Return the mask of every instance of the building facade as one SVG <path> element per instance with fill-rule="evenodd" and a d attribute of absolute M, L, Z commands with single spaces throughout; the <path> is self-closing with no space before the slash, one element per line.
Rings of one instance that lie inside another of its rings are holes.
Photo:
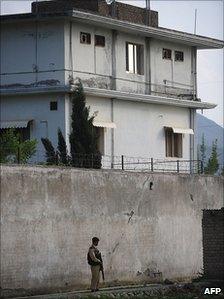
<path fill-rule="evenodd" d="M 158 12 L 149 11 L 125 4 L 117 3 L 109 6 L 104 0 L 84 1 L 73 0 L 65 2 L 57 0 L 33 3 L 31 14 L 1 16 L 1 130 L 11 127 L 19 128 L 26 138 L 36 138 L 38 142 L 36 161 L 44 161 L 44 149 L 39 139 L 47 137 L 56 145 L 57 141 L 57 128 L 61 129 L 69 146 L 71 98 L 76 80 L 81 79 L 85 89 L 87 103 L 90 107 L 90 113 L 96 115 L 94 122 L 100 133 L 99 148 L 103 155 L 113 157 L 123 155 L 137 157 L 150 157 L 170 160 L 174 159 L 187 160 L 195 160 L 195 144 L 194 137 L 196 109 L 206 109 L 215 108 L 213 104 L 202 102 L 197 96 L 197 51 L 201 49 L 217 49 L 223 47 L 223 41 L 158 27 Z"/>

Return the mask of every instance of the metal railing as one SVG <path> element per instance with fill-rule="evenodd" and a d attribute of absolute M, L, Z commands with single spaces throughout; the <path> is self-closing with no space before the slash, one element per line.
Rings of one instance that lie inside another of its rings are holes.
<path fill-rule="evenodd" d="M 27 159 L 26 154 L 22 153 L 20 148 L 12 150 L 4 149 L 4 158 L 2 155 L 2 149 L 0 153 L 0 162 L 3 164 L 17 164 L 40 165 L 53 165 L 74 167 L 81 168 L 110 169 L 127 171 L 150 172 L 177 173 L 202 174 L 204 171 L 203 163 L 199 160 L 187 160 L 175 158 L 169 159 L 159 159 L 143 157 L 132 157 L 124 155 L 114 156 L 106 155 L 82 154 L 76 154 L 72 156 L 60 157 L 58 152 L 46 155 L 44 151 L 37 150 L 31 158 Z"/>

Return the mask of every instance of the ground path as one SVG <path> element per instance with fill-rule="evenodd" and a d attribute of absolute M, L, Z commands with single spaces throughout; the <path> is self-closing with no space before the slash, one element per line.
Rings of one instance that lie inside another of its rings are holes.
<path fill-rule="evenodd" d="M 199 283 L 171 284 L 151 284 L 143 285 L 125 286 L 105 288 L 100 289 L 97 293 L 92 293 L 88 290 L 74 291 L 65 293 L 61 293 L 44 295 L 38 295 L 26 297 L 13 297 L 19 299 L 75 299 L 100 298 L 104 299 L 115 298 L 144 298 L 161 298 L 169 296 L 173 298 L 199 298 L 203 295 L 203 291 L 207 286 L 211 286 L 211 282 L 203 282 Z M 217 299 L 224 298 L 222 293 L 218 297 L 216 296 Z M 189 294 L 193 294 L 193 295 L 189 297 Z"/>

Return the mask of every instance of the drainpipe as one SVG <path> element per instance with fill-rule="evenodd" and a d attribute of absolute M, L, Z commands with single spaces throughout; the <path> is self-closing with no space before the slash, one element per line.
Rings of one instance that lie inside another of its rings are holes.
<path fill-rule="evenodd" d="M 196 47 L 192 47 L 191 58 L 191 66 L 193 89 L 193 100 L 196 100 L 198 96 L 197 93 L 197 49 Z M 190 135 L 190 161 L 195 160 L 196 156 L 196 150 L 197 150 L 195 146 L 196 142 L 195 143 L 196 134 L 192 135 Z M 190 128 L 193 129 L 194 133 L 196 133 L 195 130 L 196 113 L 196 109 L 190 109 Z M 193 171 L 193 165 L 191 165 L 191 174 Z"/>
<path fill-rule="evenodd" d="M 195 134 L 194 135 L 190 135 L 190 162 L 191 160 L 190 165 L 190 173 L 193 174 L 194 172 L 194 162 L 191 161 L 195 160 Z M 196 110 L 191 108 L 190 109 L 190 128 L 193 129 L 194 133 L 195 133 L 195 124 Z"/>
<path fill-rule="evenodd" d="M 35 16 L 36 14 L 35 18 L 36 16 L 35 25 L 35 64 L 33 66 L 33 70 L 35 73 L 35 82 L 37 85 L 38 79 L 38 0 L 36 0 L 36 4 L 35 9 L 36 7 Z"/>
<path fill-rule="evenodd" d="M 73 76 L 73 42 L 72 44 L 73 26 L 72 21 L 70 21 L 69 24 L 69 66 L 70 70 L 69 74 L 72 80 Z M 65 60 L 65 57 L 64 58 Z"/>
<path fill-rule="evenodd" d="M 113 170 L 114 166 L 114 128 L 111 128 L 111 167 Z M 111 98 L 111 122 L 114 122 L 114 100 L 115 99 Z"/>

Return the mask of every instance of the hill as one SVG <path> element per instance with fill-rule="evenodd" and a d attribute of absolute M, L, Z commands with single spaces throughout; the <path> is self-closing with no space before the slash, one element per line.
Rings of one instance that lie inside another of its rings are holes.
<path fill-rule="evenodd" d="M 223 154 L 224 148 L 223 144 L 224 140 L 224 128 L 213 121 L 202 115 L 197 113 L 196 120 L 196 139 L 197 145 L 200 145 L 202 141 L 202 136 L 204 133 L 205 139 L 205 143 L 207 148 L 206 155 L 207 159 L 209 158 L 211 151 L 212 143 L 216 138 L 217 140 L 217 150 L 219 159 L 219 163 L 220 165 L 224 165 L 224 152 Z"/>

